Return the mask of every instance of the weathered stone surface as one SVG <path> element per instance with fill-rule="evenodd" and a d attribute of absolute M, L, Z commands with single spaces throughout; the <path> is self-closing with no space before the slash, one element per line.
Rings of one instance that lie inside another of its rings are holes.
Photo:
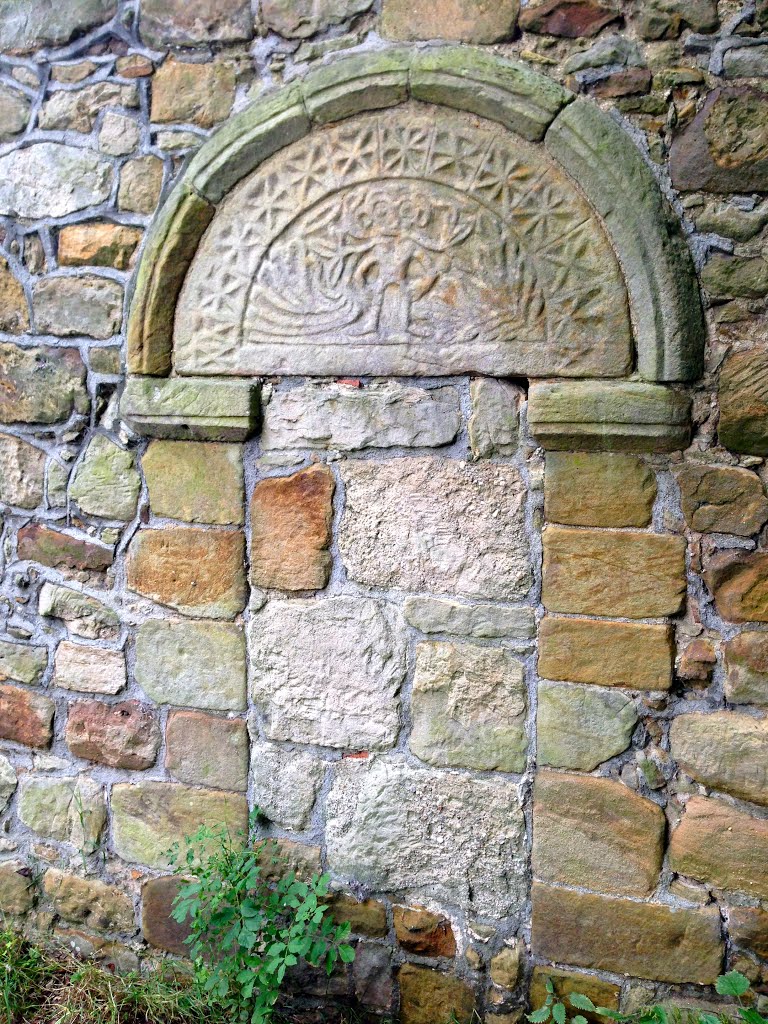
<path fill-rule="evenodd" d="M 190 935 L 189 923 L 179 924 L 171 917 L 174 901 L 183 882 L 178 877 L 166 876 L 150 879 L 143 883 L 141 895 L 141 925 L 144 939 L 152 946 L 180 956 L 189 956 L 189 947 L 184 941 Z"/>
<path fill-rule="evenodd" d="M 13 681 L 35 686 L 41 683 L 48 664 L 48 653 L 47 648 L 16 643 L 0 639 L 0 682 Z"/>
<path fill-rule="evenodd" d="M 115 695 L 126 686 L 126 674 L 125 657 L 122 651 L 114 651 L 62 641 L 56 649 L 52 685 L 67 690 L 108 695 Z"/>
<path fill-rule="evenodd" d="M 141 140 L 141 131 L 139 123 L 135 118 L 113 111 L 107 111 L 102 120 L 98 135 L 99 150 L 112 156 L 122 156 L 134 152 L 137 148 Z"/>
<path fill-rule="evenodd" d="M 677 38 L 685 27 L 698 32 L 710 32 L 716 29 L 719 23 L 716 0 L 649 0 L 641 0 L 636 4 L 637 12 L 634 21 L 643 39 L 649 40 L 670 39 Z"/>
<path fill-rule="evenodd" d="M 329 914 L 338 925 L 349 921 L 353 934 L 360 934 L 369 937 L 380 938 L 385 936 L 388 931 L 388 925 L 385 905 L 379 901 L 371 899 L 360 901 L 345 893 L 332 895 Z"/>
<path fill-rule="evenodd" d="M 392 974 L 392 952 L 379 944 L 361 943 L 357 946 L 355 959 L 352 970 L 355 997 L 360 1001 L 361 1005 L 383 1011 L 390 1010 L 394 993 L 394 982 Z"/>
<path fill-rule="evenodd" d="M 723 61 L 723 76 L 727 79 L 746 77 L 766 77 L 768 73 L 768 46 L 763 45 L 745 46 L 728 48 L 724 54 Z"/>
<path fill-rule="evenodd" d="M 244 491 L 242 450 L 238 445 L 158 440 L 152 442 L 142 460 L 142 465 L 148 488 L 151 509 L 155 514 L 194 523 L 208 523 L 222 525 L 241 525 L 244 520 Z"/>
<path fill-rule="evenodd" d="M 248 785 L 248 736 L 246 723 L 238 718 L 232 720 L 192 711 L 180 711 L 169 714 L 166 729 L 166 767 L 175 781 L 212 788 L 241 792 L 245 792 Z"/>
<path fill-rule="evenodd" d="M 403 1024 L 433 1024 L 437 1021 L 455 1020 L 460 1024 L 470 1024 L 475 1008 L 475 997 L 472 989 L 465 980 L 412 964 L 404 964 L 397 973 L 400 990 L 400 1019 Z"/>
<path fill-rule="evenodd" d="M 750 536 L 758 532 L 768 519 L 768 500 L 759 477 L 755 473 L 743 469 L 689 463 L 678 469 L 675 475 L 681 490 L 683 511 L 687 522 L 691 529 L 701 532 L 731 533 L 740 536 Z"/>
<path fill-rule="evenodd" d="M 86 854 L 93 852 L 97 847 L 106 819 L 106 807 L 102 788 L 92 780 L 82 775 L 77 779 L 47 779 L 28 777 L 21 781 L 18 805 L 18 816 L 23 823 L 41 836 L 62 842 L 68 842 Z"/>
<path fill-rule="evenodd" d="M 757 551 L 736 555 L 723 553 L 714 557 L 703 577 L 713 595 L 718 613 L 729 622 L 741 623 L 748 622 L 768 622 L 768 552 Z"/>
<path fill-rule="evenodd" d="M 566 1001 L 570 1008 L 576 1010 L 568 1000 L 568 996 L 573 993 L 583 994 L 592 1000 L 595 1005 L 618 1011 L 621 992 L 620 987 L 593 976 L 575 972 L 570 972 L 550 967 L 534 966 L 529 989 L 529 1000 L 531 1007 L 538 1008 L 544 1005 L 547 994 L 546 983 L 547 979 L 551 980 L 556 997 Z M 584 1015 L 591 1021 L 597 1019 L 589 1014 Z"/>
<path fill-rule="evenodd" d="M 530 607 L 508 608 L 492 605 L 466 605 L 447 600 L 417 597 L 408 597 L 404 603 L 404 614 L 407 622 L 425 634 L 444 633 L 463 637 L 481 639 L 506 639 L 523 640 L 533 638 L 536 632 L 535 611 Z"/>
<path fill-rule="evenodd" d="M 460 774 L 411 767 L 398 757 L 391 759 L 345 760 L 337 768 L 333 786 L 327 800 L 327 852 L 329 869 L 379 891 L 396 891 L 409 899 L 442 901 L 462 905 L 483 916 L 502 918 L 520 906 L 525 897 L 524 823 L 516 786 L 505 779 L 479 779 Z"/>
<path fill-rule="evenodd" d="M 17 537 L 17 555 L 20 560 L 29 560 L 61 570 L 75 570 L 103 572 L 113 564 L 113 549 L 90 540 L 83 536 L 76 536 L 56 530 L 39 523 L 32 523 L 20 528 Z"/>
<path fill-rule="evenodd" d="M 768 378 L 768 356 L 760 350 L 750 350 L 729 354 L 721 369 L 719 393 L 720 415 L 718 433 L 720 442 L 733 451 L 756 455 L 768 455 L 768 400 L 765 389 Z"/>
<path fill-rule="evenodd" d="M 202 824 L 212 828 L 223 826 L 234 832 L 246 829 L 248 808 L 245 796 L 216 790 L 196 789 L 181 785 L 159 782 L 143 782 L 136 784 L 125 783 L 112 786 L 112 842 L 115 853 L 124 860 L 159 869 L 169 868 L 167 853 L 174 842 L 182 843 L 185 836 L 194 834 Z"/>
<path fill-rule="evenodd" d="M 0 344 L 0 376 L 3 380 L 3 387 L 0 391 L 0 423 L 55 423 L 67 419 L 73 411 L 84 412 L 88 410 L 88 400 L 85 388 L 85 367 L 78 351 L 70 348 L 21 348 L 12 344 Z"/>
<path fill-rule="evenodd" d="M 130 376 L 121 399 L 120 411 L 124 421 L 141 435 L 160 438 L 223 442 L 245 440 L 253 433 L 259 422 L 260 398 L 260 384 L 250 380 L 230 380 L 219 378 L 167 378 Z"/>
<path fill-rule="evenodd" d="M 583 530 L 561 527 L 547 527 L 544 534 L 543 602 L 549 610 L 558 612 L 648 618 L 674 614 L 679 611 L 686 592 L 685 563 L 685 540 L 681 537 L 625 531 L 617 532 Z"/>
<path fill-rule="evenodd" d="M 718 800 L 693 797 L 687 802 L 684 817 L 672 834 L 670 845 L 670 866 L 672 870 L 723 890 L 742 893 L 758 899 L 768 899 L 768 821 L 756 819 Z"/>
<path fill-rule="evenodd" d="M 263 0 L 261 11 L 264 22 L 269 29 L 289 38 L 305 38 L 343 22 L 370 9 L 373 0 L 313 0 Z"/>
<path fill-rule="evenodd" d="M 416 955 L 428 957 L 454 957 L 456 953 L 456 943 L 450 921 L 441 915 L 432 913 L 420 907 L 394 906 L 393 911 L 393 918 L 396 937 L 400 946 L 408 952 Z"/>
<path fill-rule="evenodd" d="M 270 375 L 406 376 L 474 371 L 496 375 L 622 376 L 628 368 L 631 336 L 623 278 L 601 225 L 554 161 L 494 125 L 448 109 L 414 110 L 399 106 L 388 112 L 362 115 L 326 130 L 322 150 L 312 134 L 288 146 L 235 186 L 216 214 L 192 261 L 176 309 L 174 364 L 177 372 Z M 359 105 L 361 91 L 372 106 L 377 99 L 370 79 L 379 63 L 396 84 L 379 102 L 389 104 L 403 98 L 409 69 L 403 54 L 386 52 L 321 67 L 302 87 L 308 110 L 316 119 L 337 120 Z M 491 196 L 481 184 L 488 152 L 500 166 L 510 161 L 518 170 Z M 380 156 L 399 146 L 404 130 L 410 139 L 410 167 L 391 169 Z M 356 273 L 359 244 L 380 271 L 377 275 Z M 269 228 L 255 247 L 248 242 L 249 225 L 262 218 Z M 566 302 L 556 268 L 563 259 L 569 265 L 570 291 Z M 328 292 L 342 274 L 344 299 L 329 307 Z M 466 75 L 466 64 L 450 50 L 457 67 L 446 73 L 454 82 Z M 460 164 L 437 155 L 458 145 L 463 155 Z M 549 217 L 544 195 L 557 195 L 557 216 Z M 383 140 L 379 148 L 365 144 L 372 131 Z M 516 81 L 525 75 L 512 65 L 507 75 Z M 414 280 L 402 275 L 405 264 L 414 265 Z M 265 191 L 267 173 L 280 185 Z M 289 308 L 279 298 L 289 290 L 293 298 Z M 520 102 L 530 114 L 537 106 Z M 311 184 L 303 168 L 312 166 Z"/>
<path fill-rule="evenodd" d="M 147 696 L 156 702 L 216 711 L 243 710 L 246 704 L 246 646 L 243 631 L 234 625 L 206 622 L 172 622 L 158 619 L 144 622 L 137 632 L 135 675 Z"/>
<path fill-rule="evenodd" d="M 399 729 L 399 689 L 405 674 L 405 635 L 401 617 L 395 606 L 364 598 L 339 596 L 320 600 L 273 601 L 251 619 L 251 650 L 253 697 L 263 718 L 267 738 L 356 750 L 383 749 L 394 745 Z"/>
<path fill-rule="evenodd" d="M 537 763 L 555 767 L 589 771 L 627 749 L 638 720 L 633 701 L 621 693 L 593 686 L 573 685 L 541 681 L 538 688 L 537 731 Z"/>
<path fill-rule="evenodd" d="M 574 892 L 534 882 L 532 948 L 533 954 L 557 962 L 570 962 L 582 967 L 630 975 L 639 978 L 678 983 L 712 984 L 721 972 L 723 953 L 718 907 L 678 911 L 667 906 Z"/>
<path fill-rule="evenodd" d="M 657 886 L 662 864 L 666 820 L 662 807 L 632 792 L 623 784 L 606 779 L 539 771 L 534 786 L 534 819 L 533 872 L 538 879 L 546 882 L 596 890 L 606 894 L 642 897 L 650 895 Z"/>
<path fill-rule="evenodd" d="M 275 744 L 259 743 L 253 745 L 251 757 L 254 799 L 267 818 L 286 829 L 299 830 L 308 826 L 319 789 L 325 775 L 325 763 L 309 753 L 284 750 Z"/>
<path fill-rule="evenodd" d="M 712 299 L 719 301 L 737 298 L 760 299 L 768 293 L 768 261 L 760 256 L 744 257 L 714 253 L 703 267 L 701 278 L 703 287 Z"/>
<path fill-rule="evenodd" d="M 505 382 L 486 378 L 472 380 L 470 387 L 472 411 L 468 425 L 471 449 L 474 459 L 489 458 L 495 455 L 513 456 L 518 446 L 519 404 L 522 396 L 519 389 Z"/>
<path fill-rule="evenodd" d="M 19 860 L 11 860 L 0 863 L 0 909 L 3 913 L 13 915 L 22 915 L 32 908 L 35 898 L 34 885 L 34 872 L 30 866 Z"/>
<path fill-rule="evenodd" d="M 303 448 L 349 451 L 372 448 L 405 447 L 434 447 L 451 443 L 461 427 L 461 415 L 457 390 L 450 387 L 428 389 L 406 386 L 394 380 L 357 387 L 338 383 L 324 384 L 308 384 L 275 393 L 264 409 L 264 425 L 261 438 L 263 450 L 279 450 Z"/>
<path fill-rule="evenodd" d="M 101 109 L 108 106 L 131 107 L 138 107 L 138 92 L 135 85 L 121 85 L 108 81 L 102 81 L 74 90 L 54 91 L 43 104 L 38 119 L 40 128 L 48 130 L 71 130 L 86 133 L 91 131 Z"/>
<path fill-rule="evenodd" d="M 0 685 L 0 739 L 8 740 L 36 748 L 48 747 L 52 738 L 52 725 L 55 708 L 53 702 L 47 697 L 37 692 L 5 685 Z"/>
<path fill-rule="evenodd" d="M 613 8 L 601 5 L 591 0 L 546 0 L 536 6 L 530 5 L 522 10 L 520 17 L 520 26 L 522 30 L 568 38 L 589 37 L 596 35 L 603 27 L 621 17 L 620 12 Z"/>
<path fill-rule="evenodd" d="M 154 764 L 160 744 L 160 730 L 152 710 L 136 701 L 125 701 L 113 704 L 90 701 L 70 703 L 65 734 L 65 739 L 70 752 L 75 756 L 112 767 L 139 770 L 149 768 Z"/>
<path fill-rule="evenodd" d="M 48 653 L 47 648 L 16 643 L 8 641 L 0 640 L 0 682 L 13 681 L 35 686 L 41 683 L 48 664 Z"/>
<path fill-rule="evenodd" d="M 385 37 L 397 40 L 429 40 L 439 38 L 471 43 L 491 43 L 510 38 L 514 30 L 519 10 L 519 0 L 504 0 L 496 4 L 483 0 L 437 0 L 427 5 L 410 3 L 405 0 L 384 0 L 382 16 L 382 32 Z"/>
<path fill-rule="evenodd" d="M 674 656 L 674 636 L 669 626 L 597 621 L 548 615 L 539 623 L 539 676 L 551 679 L 638 689 L 665 690 L 671 687 Z"/>
<path fill-rule="evenodd" d="M 113 267 L 119 270 L 126 270 L 130 266 L 132 257 L 143 236 L 143 231 L 139 228 L 99 221 L 65 226 L 59 232 L 58 261 L 61 266 L 83 266 L 87 265 Z"/>
<path fill-rule="evenodd" d="M 159 123 L 179 122 L 196 124 L 204 128 L 209 128 L 226 118 L 232 106 L 235 90 L 235 76 L 234 65 L 222 62 L 201 63 L 184 63 L 170 56 L 155 73 L 152 83 L 151 121 Z"/>
<path fill-rule="evenodd" d="M 643 527 L 649 525 L 657 490 L 655 476 L 651 468 L 635 456 L 609 453 L 573 453 L 549 452 L 546 458 L 545 487 L 545 514 L 548 521 L 570 525 L 605 527 Z"/>
<path fill-rule="evenodd" d="M 768 959 L 768 911 L 751 907 L 735 907 L 728 910 L 728 928 L 731 939 L 736 946 L 749 949 L 763 959 Z"/>
<path fill-rule="evenodd" d="M 28 123 L 31 105 L 28 97 L 18 90 L 3 85 L 0 89 L 0 141 L 5 142 L 22 132 Z M 0 34 L 3 30 L 0 26 Z"/>
<path fill-rule="evenodd" d="M 41 503 L 43 497 L 45 456 L 44 451 L 16 437 L 0 434 L 0 501 L 15 506 L 28 509 L 35 508 Z"/>
<path fill-rule="evenodd" d="M 0 330 L 13 334 L 24 334 L 29 328 L 29 314 L 26 297 L 23 287 L 11 270 L 6 259 L 0 257 Z"/>
<path fill-rule="evenodd" d="M 136 513 L 138 498 L 141 487 L 141 479 L 136 468 L 133 453 L 121 448 L 102 434 L 95 434 L 89 443 L 81 460 L 76 468 L 70 488 L 70 496 L 79 506 L 83 512 L 109 519 L 125 521 L 133 518 Z"/>
<path fill-rule="evenodd" d="M 140 32 L 143 42 L 158 48 L 169 46 L 189 46 L 214 42 L 227 43 L 250 40 L 253 33 L 253 22 L 249 0 L 218 0 L 214 6 L 206 0 L 146 0 L 141 9 Z"/>
<path fill-rule="evenodd" d="M 14 150 L 0 158 L 0 215 L 30 219 L 45 217 L 60 217 L 102 202 L 109 197 L 112 179 L 112 168 L 108 161 L 87 149 L 50 142 L 40 142 L 23 149 Z"/>
<path fill-rule="evenodd" d="M 243 609 L 246 601 L 246 588 L 244 562 L 245 549 L 243 533 L 187 528 L 143 529 L 135 537 L 130 546 L 127 567 L 127 584 L 130 589 L 157 602 L 174 608 L 186 614 L 216 619 L 232 619 Z"/>
<path fill-rule="evenodd" d="M 328 584 L 333 559 L 329 550 L 332 538 L 333 499 L 335 480 L 332 470 L 324 465 L 314 465 L 288 477 L 267 478 L 255 486 L 251 503 L 251 558 L 250 579 L 253 586 L 295 591 L 322 589 Z"/>
<path fill-rule="evenodd" d="M 0 814 L 4 811 L 17 786 L 17 777 L 15 769 L 9 760 L 0 754 Z"/>
<path fill-rule="evenodd" d="M 491 959 L 489 966 L 489 974 L 494 984 L 511 990 L 515 989 L 519 978 L 521 963 L 521 952 L 518 946 L 510 947 L 505 947 Z"/>
<path fill-rule="evenodd" d="M 527 740 L 525 729 L 527 700 L 523 664 L 504 649 L 481 647 L 476 645 L 437 642 L 418 644 L 411 706 L 412 724 L 409 749 L 422 760 L 435 766 L 523 772 L 526 762 Z"/>
<path fill-rule="evenodd" d="M 61 619 L 66 623 L 69 630 L 76 635 L 88 639 L 113 639 L 117 636 L 120 626 L 119 615 L 96 599 L 86 594 L 59 585 L 46 582 L 40 590 L 38 609 L 40 615 Z"/>
<path fill-rule="evenodd" d="M 145 214 L 153 213 L 158 203 L 163 181 L 163 163 L 157 156 L 147 155 L 128 161 L 121 167 L 118 194 L 118 208 L 124 211 Z"/>
<path fill-rule="evenodd" d="M 6 0 L 0 7 L 0 39 L 3 49 L 19 53 L 27 53 L 44 46 L 57 46 L 68 42 L 75 36 L 106 22 L 116 13 L 117 0 L 86 0 L 54 6 L 44 0 L 27 0 L 22 7 L 11 0 Z"/>
<path fill-rule="evenodd" d="M 346 503 L 339 544 L 347 573 L 354 580 L 375 586 L 417 590 L 425 589 L 459 595 L 507 600 L 524 596 L 532 582 L 527 541 L 524 530 L 525 487 L 516 467 L 487 464 L 469 465 L 452 460 L 406 458 L 385 462 L 350 462 L 342 466 Z"/>
<path fill-rule="evenodd" d="M 48 868 L 43 879 L 43 891 L 52 902 L 56 912 L 67 921 L 84 925 L 96 931 L 117 932 L 133 932 L 135 928 L 133 901 L 116 887 L 95 879 L 84 879 L 55 868 Z"/>
<path fill-rule="evenodd" d="M 694 119 L 673 142 L 670 154 L 670 169 L 673 185 L 682 190 L 702 189 L 720 193 L 758 191 L 768 189 L 768 96 L 757 90 L 746 88 L 727 88 L 713 90 Z"/>
<path fill-rule="evenodd" d="M 121 372 L 121 353 L 119 348 L 115 346 L 92 347 L 88 353 L 90 369 L 95 373 L 116 376 Z"/>
<path fill-rule="evenodd" d="M 85 335 L 90 337 L 102 339 L 110 338 L 118 332 L 122 323 L 123 289 L 119 283 L 110 279 L 91 275 L 80 277 L 45 277 L 34 285 L 32 303 L 37 326 L 39 331 L 64 337 Z"/>
<path fill-rule="evenodd" d="M 765 783 L 768 776 L 768 719 L 758 719 L 726 710 L 712 714 L 696 713 L 681 715 L 673 721 L 670 734 L 672 756 L 684 771 L 706 786 L 755 803 L 768 805 L 768 788 Z"/>
<path fill-rule="evenodd" d="M 736 704 L 752 704 L 768 707 L 768 633 L 756 632 L 743 632 L 723 646 L 726 673 L 725 682 L 725 693 L 728 700 Z"/>

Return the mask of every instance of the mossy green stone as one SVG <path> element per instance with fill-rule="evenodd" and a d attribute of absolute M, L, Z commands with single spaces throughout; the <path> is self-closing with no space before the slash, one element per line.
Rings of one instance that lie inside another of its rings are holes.
<path fill-rule="evenodd" d="M 9 680 L 30 685 L 39 685 L 46 670 L 48 662 L 48 649 L 44 647 L 29 646 L 8 641 L 0 641 L 0 683 Z"/>
<path fill-rule="evenodd" d="M 623 693 L 591 685 L 579 685 L 541 681 L 538 688 L 537 734 L 537 759 L 539 764 L 552 767 L 591 771 L 599 765 L 627 749 L 638 719 L 633 701 Z"/>
<path fill-rule="evenodd" d="M 134 456 L 131 452 L 121 448 L 105 436 L 98 434 L 91 439 L 81 463 L 77 466 L 70 488 L 70 498 L 74 500 L 83 512 L 108 519 L 124 521 L 132 519 L 135 515 L 141 486 L 141 479 L 136 468 Z"/>

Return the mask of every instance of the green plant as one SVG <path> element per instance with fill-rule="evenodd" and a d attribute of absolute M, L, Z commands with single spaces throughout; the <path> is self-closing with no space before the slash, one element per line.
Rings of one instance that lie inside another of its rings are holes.
<path fill-rule="evenodd" d="M 281 862 L 269 840 L 258 840 L 256 832 L 259 818 L 258 810 L 250 816 L 248 832 L 232 836 L 226 828 L 201 828 L 194 836 L 186 838 L 184 855 L 176 844 L 170 855 L 176 873 L 184 879 L 174 905 L 172 916 L 179 924 L 188 919 L 191 932 L 188 941 L 199 988 L 235 1021 L 264 1024 L 270 1020 L 287 971 L 303 960 L 314 968 L 324 964 L 329 976 L 338 961 L 352 962 L 355 950 L 345 942 L 351 930 L 349 924 L 336 926 L 327 916 L 328 906 L 323 902 L 328 890 L 328 877 L 315 875 L 307 882 L 299 879 L 293 871 L 280 875 Z"/>
<path fill-rule="evenodd" d="M 532 1024 L 546 1024 L 551 1021 L 555 1024 L 588 1024 L 583 1012 L 589 1012 L 625 1024 L 734 1024 L 734 1018 L 726 1013 L 716 1014 L 699 1010 L 689 1010 L 684 1012 L 677 1008 L 669 1009 L 661 1005 L 643 1007 L 629 1014 L 623 1014 L 606 1007 L 597 1006 L 585 995 L 578 993 L 569 993 L 565 998 L 572 1009 L 583 1011 L 571 1015 L 565 1001 L 557 998 L 551 979 L 546 979 L 546 996 L 544 1005 L 526 1016 Z M 718 993 L 736 998 L 738 1002 L 736 1019 L 748 1024 L 768 1024 L 768 1020 L 751 1007 L 744 1005 L 743 998 L 750 992 L 750 981 L 736 970 L 719 977 L 715 986 Z"/>

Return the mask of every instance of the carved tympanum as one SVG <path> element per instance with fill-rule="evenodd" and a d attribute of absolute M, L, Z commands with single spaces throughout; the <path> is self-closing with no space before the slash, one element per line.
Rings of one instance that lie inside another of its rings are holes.
<path fill-rule="evenodd" d="M 622 376 L 631 366 L 631 332 L 625 288 L 619 266 L 599 220 L 575 186 L 543 150 L 490 123 L 460 113 L 413 105 L 384 113 L 362 116 L 314 133 L 280 152 L 231 191 L 213 220 L 190 267 L 177 310 L 175 337 L 175 369 L 181 374 L 448 374 L 472 370 L 501 375 Z"/>

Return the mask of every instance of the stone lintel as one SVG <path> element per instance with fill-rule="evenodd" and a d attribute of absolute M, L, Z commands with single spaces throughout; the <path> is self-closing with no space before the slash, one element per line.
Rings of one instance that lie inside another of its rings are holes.
<path fill-rule="evenodd" d="M 528 421 L 535 440 L 546 450 L 622 451 L 637 452 L 669 452 L 686 448 L 690 438 L 690 399 L 685 395 L 665 387 L 638 381 L 598 381 L 567 381 L 532 383 L 529 392 Z"/>
<path fill-rule="evenodd" d="M 121 416 L 132 429 L 143 435 L 158 438 L 223 441 L 243 441 L 255 431 L 260 423 L 260 382 L 249 379 L 225 378 L 159 378 L 132 376 L 128 380 L 120 403 Z"/>

